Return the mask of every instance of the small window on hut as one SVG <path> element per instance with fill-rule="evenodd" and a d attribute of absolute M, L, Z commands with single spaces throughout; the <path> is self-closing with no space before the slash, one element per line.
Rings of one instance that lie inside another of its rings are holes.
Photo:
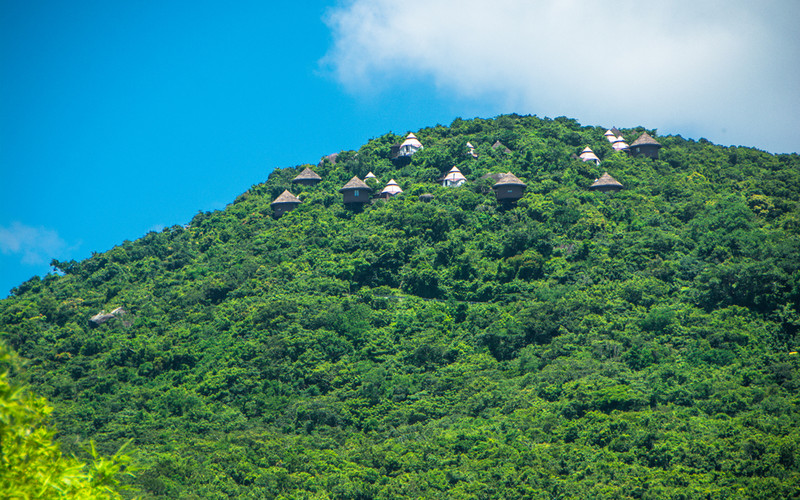
<path fill-rule="evenodd" d="M 359 192 L 358 190 L 354 190 L 354 194 L 353 192 L 354 197 L 358 197 L 359 196 Z"/>

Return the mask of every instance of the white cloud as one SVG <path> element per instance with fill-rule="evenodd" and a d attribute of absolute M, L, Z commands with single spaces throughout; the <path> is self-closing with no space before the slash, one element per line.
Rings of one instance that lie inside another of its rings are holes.
<path fill-rule="evenodd" d="M 395 80 L 432 79 L 441 90 L 463 98 L 490 99 L 504 109 L 549 116 L 569 115 L 589 124 L 629 126 L 642 125 L 684 135 L 701 134 L 721 144 L 740 143 L 782 152 L 796 151 L 800 96 L 796 85 L 800 78 L 800 38 L 793 23 L 800 17 L 800 1 L 786 0 L 764 2 L 689 0 L 643 2 L 626 0 L 603 2 L 572 0 L 461 0 L 406 0 L 402 3 L 386 0 L 355 0 L 329 12 L 327 22 L 333 33 L 334 44 L 322 62 L 353 93 L 390 91 Z"/>
<path fill-rule="evenodd" d="M 53 257 L 66 248 L 66 244 L 56 231 L 42 227 L 31 227 L 18 222 L 13 222 L 9 227 L 0 226 L 0 251 L 4 254 L 21 254 L 21 263 L 29 265 L 37 265 L 48 264 Z"/>

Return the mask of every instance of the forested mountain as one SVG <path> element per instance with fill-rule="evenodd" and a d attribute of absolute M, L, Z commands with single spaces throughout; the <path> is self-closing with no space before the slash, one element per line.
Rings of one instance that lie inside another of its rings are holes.
<path fill-rule="evenodd" d="M 649 133 L 663 146 L 658 160 L 615 152 L 600 127 L 585 127 L 570 119 L 512 115 L 470 120 L 414 131 L 423 146 L 406 165 L 389 159 L 401 135 L 386 134 L 313 167 L 323 180 L 313 187 L 290 183 L 308 165 L 276 170 L 221 211 L 197 214 L 187 226 L 175 225 L 78 262 L 53 262 L 61 272 L 25 282 L 0 304 L 0 338 L 28 362 L 16 378 L 52 404 L 62 450 L 80 455 L 81 444 L 91 438 L 109 456 L 132 438 L 128 452 L 140 469 L 132 483 L 144 498 L 545 498 L 800 498 L 800 361 L 797 356 L 800 301 L 800 157 Z M 349 211 L 338 190 L 354 176 L 363 177 L 374 172 L 378 191 L 393 177 L 405 193 Z M 510 172 L 528 185 L 524 197 L 513 204 L 498 204 L 488 174 Z M 303 203 L 278 219 L 269 204 L 287 188 Z M 587 188 L 606 171 L 625 187 L 618 193 L 601 193 Z M 436 182 L 455 165 L 469 182 L 445 189 Z M 88 321 L 97 313 L 123 308 L 98 327 Z M 575 158 L 588 145 L 601 160 L 600 165 Z M 630 143 L 646 129 L 620 129 Z"/>

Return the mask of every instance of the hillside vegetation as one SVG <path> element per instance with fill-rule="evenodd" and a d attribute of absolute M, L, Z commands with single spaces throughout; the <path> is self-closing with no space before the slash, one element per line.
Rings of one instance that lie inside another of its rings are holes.
<path fill-rule="evenodd" d="M 18 379 L 52 403 L 62 449 L 81 455 L 79 443 L 92 438 L 102 453 L 112 454 L 126 441 L 139 471 L 132 481 L 144 498 L 382 498 L 765 498 L 800 498 L 800 361 L 796 354 L 800 312 L 800 157 L 652 134 L 663 146 L 659 161 L 613 152 L 600 127 L 585 127 L 570 119 L 513 116 L 457 121 L 414 132 L 424 145 L 404 167 L 390 162 L 390 147 L 404 137 L 388 133 L 313 169 L 324 179 L 318 186 L 298 188 L 290 182 L 305 166 L 276 170 L 221 211 L 198 213 L 187 226 L 173 226 L 79 262 L 53 262 L 62 273 L 29 280 L 0 303 L 1 339 L 29 362 Z M 355 212 L 344 208 L 338 189 L 355 175 L 363 178 L 371 170 L 383 184 L 394 177 L 406 193 Z M 527 183 L 526 195 L 513 206 L 498 205 L 485 174 L 509 171 Z M 275 220 L 270 203 L 287 188 L 304 202 L 295 210 Z M 626 188 L 607 195 L 586 189 L 606 170 Z M 471 182 L 457 188 L 440 187 L 435 182 L 455 164 Z M 127 313 L 93 328 L 89 317 L 121 306 Z M 602 158 L 600 167 L 572 158 L 588 145 Z M 621 129 L 630 142 L 645 129 Z M 477 160 L 466 154 L 466 141 L 476 146 Z M 429 204 L 417 200 L 423 192 L 435 195 Z M 490 147 L 497 139 L 511 150 Z"/>
<path fill-rule="evenodd" d="M 127 473 L 126 466 L 131 458 L 118 452 L 111 458 L 100 457 L 92 443 L 88 444 L 86 451 L 91 458 L 91 463 L 83 463 L 71 457 L 65 457 L 53 439 L 54 431 L 48 427 L 47 417 L 52 410 L 42 398 L 32 396 L 28 391 L 9 382 L 9 371 L 18 367 L 18 361 L 0 344 L 0 498 L 8 500 L 49 499 L 114 500 L 122 498 L 117 491 L 122 474 Z"/>

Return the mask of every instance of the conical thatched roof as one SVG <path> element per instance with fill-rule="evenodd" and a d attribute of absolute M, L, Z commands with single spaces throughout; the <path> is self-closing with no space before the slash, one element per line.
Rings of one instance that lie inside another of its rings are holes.
<path fill-rule="evenodd" d="M 371 191 L 370 187 L 356 176 L 355 176 L 338 191 L 343 192 L 350 190 L 361 189 L 365 189 Z"/>
<path fill-rule="evenodd" d="M 508 173 L 503 174 L 501 178 L 495 183 L 493 187 L 498 187 L 508 185 L 518 185 L 525 186 L 527 185 L 523 182 L 513 174 L 510 172 L 506 172 Z"/>
<path fill-rule="evenodd" d="M 500 172 L 502 173 L 492 173 L 486 174 L 480 177 L 480 180 L 491 179 L 495 181 L 495 183 L 499 181 L 502 177 L 506 175 L 507 174 Z"/>
<path fill-rule="evenodd" d="M 648 145 L 656 146 L 661 147 L 661 144 L 654 139 L 645 131 L 642 135 L 631 144 L 631 147 L 635 146 Z"/>
<path fill-rule="evenodd" d="M 623 187 L 621 183 L 620 183 L 606 172 L 600 177 L 601 178 L 596 179 L 589 189 L 622 189 Z"/>
<path fill-rule="evenodd" d="M 295 177 L 292 181 L 293 182 L 300 180 L 321 180 L 321 177 L 316 173 L 309 167 L 306 167 L 302 172 Z"/>
<path fill-rule="evenodd" d="M 581 159 L 584 161 L 599 161 L 599 159 L 592 149 L 588 147 L 586 147 L 581 153 L 579 157 Z"/>
<path fill-rule="evenodd" d="M 507 153 L 511 153 L 511 150 L 498 140 L 492 145 L 493 150 L 494 149 L 502 148 L 502 152 L 503 151 Z"/>
<path fill-rule="evenodd" d="M 454 166 L 441 180 L 444 181 L 449 181 L 454 183 L 461 181 L 466 181 L 466 178 L 457 167 Z"/>
<path fill-rule="evenodd" d="M 421 148 L 423 147 L 421 143 L 413 133 L 409 133 L 406 137 L 405 141 L 401 144 L 401 148 L 403 146 L 412 146 L 416 148 Z"/>
<path fill-rule="evenodd" d="M 403 191 L 394 179 L 391 179 L 380 193 L 381 195 L 388 194 L 394 196 L 394 195 L 402 193 Z"/>
<path fill-rule="evenodd" d="M 372 178 L 374 179 L 378 179 L 377 178 L 371 171 L 366 175 L 364 180 Z"/>
<path fill-rule="evenodd" d="M 283 190 L 285 191 L 275 199 L 270 205 L 279 204 L 300 204 L 301 202 L 299 199 L 287 190 Z"/>
<path fill-rule="evenodd" d="M 618 136 L 612 143 L 612 148 L 618 151 L 623 150 L 629 149 L 630 146 L 627 144 L 622 136 Z"/>

